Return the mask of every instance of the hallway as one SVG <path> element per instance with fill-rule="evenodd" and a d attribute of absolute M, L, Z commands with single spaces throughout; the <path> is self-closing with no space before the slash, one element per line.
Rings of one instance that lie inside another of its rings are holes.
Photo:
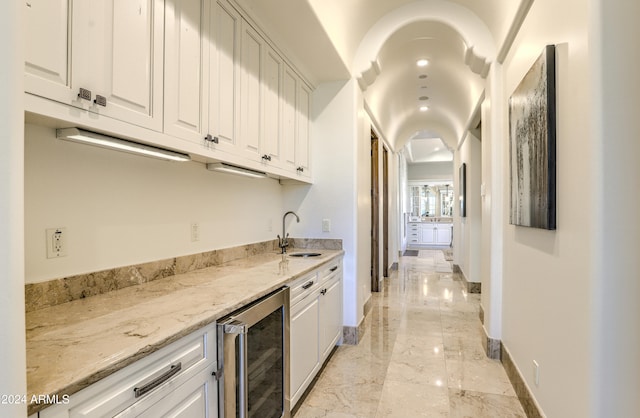
<path fill-rule="evenodd" d="M 372 293 L 370 313 L 366 317 L 366 332 L 359 345 L 339 347 L 296 413 L 295 418 L 338 417 L 471 417 L 475 418 L 526 417 L 501 364 L 486 357 L 482 347 L 482 333 L 478 314 L 480 297 L 476 294 L 467 294 L 440 250 L 421 250 L 417 257 L 401 257 L 398 271 L 393 271 L 380 293 Z"/>

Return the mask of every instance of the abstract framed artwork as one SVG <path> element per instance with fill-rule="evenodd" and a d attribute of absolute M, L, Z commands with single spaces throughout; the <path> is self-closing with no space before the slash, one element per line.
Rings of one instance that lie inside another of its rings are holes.
<path fill-rule="evenodd" d="M 510 224 L 550 230 L 556 230 L 556 113 L 555 46 L 549 44 L 524 77 L 511 96 L 509 102 L 510 168 Z"/>
<path fill-rule="evenodd" d="M 466 164 L 462 163 L 459 169 L 459 189 L 460 211 L 460 217 L 466 217 Z"/>

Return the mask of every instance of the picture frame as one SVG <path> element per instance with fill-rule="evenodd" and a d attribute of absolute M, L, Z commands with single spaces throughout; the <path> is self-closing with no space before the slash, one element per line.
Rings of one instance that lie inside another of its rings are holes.
<path fill-rule="evenodd" d="M 555 45 L 547 45 L 514 91 L 509 100 L 510 204 L 510 224 L 521 226 L 551 230 L 556 230 L 556 78 Z"/>
<path fill-rule="evenodd" d="M 460 211 L 460 217 L 466 217 L 466 163 L 462 163 L 459 169 L 459 189 Z"/>

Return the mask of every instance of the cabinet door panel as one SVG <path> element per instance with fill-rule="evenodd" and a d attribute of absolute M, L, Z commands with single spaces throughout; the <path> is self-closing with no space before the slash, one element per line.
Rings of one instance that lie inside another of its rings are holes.
<path fill-rule="evenodd" d="M 291 375 L 290 386 L 291 402 L 293 406 L 304 390 L 303 385 L 308 381 L 315 369 L 319 364 L 319 332 L 318 328 L 319 320 L 319 303 L 317 297 L 311 295 L 308 297 L 313 298 L 310 302 L 304 301 L 300 303 L 307 304 L 299 312 L 293 313 L 290 323 L 290 369 Z"/>
<path fill-rule="evenodd" d="M 208 46 L 205 42 L 202 17 L 206 16 L 205 4 L 204 0 L 167 0 L 165 11 L 165 73 L 164 132 L 201 144 L 204 138 L 203 117 L 206 111 L 204 79 L 203 75 L 204 61 Z"/>
<path fill-rule="evenodd" d="M 320 342 L 321 354 L 323 359 L 327 357 L 339 339 L 342 332 L 342 280 L 334 280 L 325 286 L 326 290 L 325 294 L 321 298 L 321 305 L 320 309 L 322 314 L 321 321 L 321 334 L 322 338 Z"/>
<path fill-rule="evenodd" d="M 255 158 L 260 155 L 261 147 L 262 121 L 261 117 L 262 93 L 261 84 L 263 80 L 261 63 L 264 45 L 264 42 L 258 33 L 245 22 L 243 22 L 242 31 L 242 45 L 241 100 L 241 111 L 240 115 L 241 123 L 241 131 L 242 151 L 248 158 Z"/>
<path fill-rule="evenodd" d="M 25 4 L 25 25 L 30 29 L 25 31 L 25 91 L 41 96 L 66 103 L 70 103 L 73 99 L 69 69 L 71 52 L 69 39 L 70 35 L 69 26 L 69 0 L 31 0 Z"/>
<path fill-rule="evenodd" d="M 452 233 L 451 232 L 451 226 L 447 225 L 439 225 L 437 229 L 437 243 L 441 245 L 449 245 L 451 242 Z"/>
<path fill-rule="evenodd" d="M 264 61 L 264 104 L 263 108 L 264 122 L 264 131 L 263 146 L 264 154 L 271 156 L 273 160 L 270 163 L 274 165 L 282 166 L 281 159 L 281 119 L 280 115 L 281 111 L 281 97 L 282 71 L 283 63 L 281 58 L 270 48 L 266 49 Z"/>
<path fill-rule="evenodd" d="M 91 90 L 94 95 L 104 96 L 107 102 L 107 106 L 92 105 L 89 110 L 137 125 L 158 130 L 161 130 L 161 123 L 163 68 L 163 2 L 159 0 L 96 0 L 92 2 L 75 2 L 73 12 L 73 76 L 75 85 Z"/>
<path fill-rule="evenodd" d="M 218 138 L 219 144 L 213 145 L 218 149 L 233 152 L 238 146 L 239 89 L 240 84 L 239 69 L 239 40 L 241 18 L 235 10 L 225 2 L 218 1 L 213 3 L 210 25 L 210 29 L 214 47 L 210 54 L 210 67 L 211 77 L 209 97 L 210 108 L 209 113 L 209 134 Z"/>
<path fill-rule="evenodd" d="M 434 244 L 435 242 L 435 230 L 433 226 L 431 225 L 426 225 L 422 227 L 421 232 L 421 243 L 424 244 Z"/>
<path fill-rule="evenodd" d="M 310 176 L 310 143 L 309 128 L 310 106 L 310 90 L 300 81 L 298 90 L 297 113 L 297 128 L 296 151 L 296 165 L 303 170 L 300 172 L 305 176 Z"/>
<path fill-rule="evenodd" d="M 282 113 L 282 162 L 284 167 L 293 171 L 296 169 L 295 158 L 296 125 L 297 87 L 297 77 L 290 67 L 285 66 L 283 73 Z"/>

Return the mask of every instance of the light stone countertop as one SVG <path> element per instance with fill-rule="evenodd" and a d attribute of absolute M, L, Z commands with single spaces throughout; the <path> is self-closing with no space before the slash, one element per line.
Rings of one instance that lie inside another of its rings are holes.
<path fill-rule="evenodd" d="M 70 395 L 146 356 L 279 288 L 314 269 L 344 255 L 344 250 L 322 250 L 321 256 L 309 258 L 282 257 L 278 252 L 266 253 L 216 266 L 190 272 L 27 313 L 26 317 L 27 377 L 27 397 L 31 400 L 33 395 Z M 28 410 L 29 415 L 43 409 L 46 405 L 30 404 Z M 290 248 L 289 253 L 300 251 Z"/>

